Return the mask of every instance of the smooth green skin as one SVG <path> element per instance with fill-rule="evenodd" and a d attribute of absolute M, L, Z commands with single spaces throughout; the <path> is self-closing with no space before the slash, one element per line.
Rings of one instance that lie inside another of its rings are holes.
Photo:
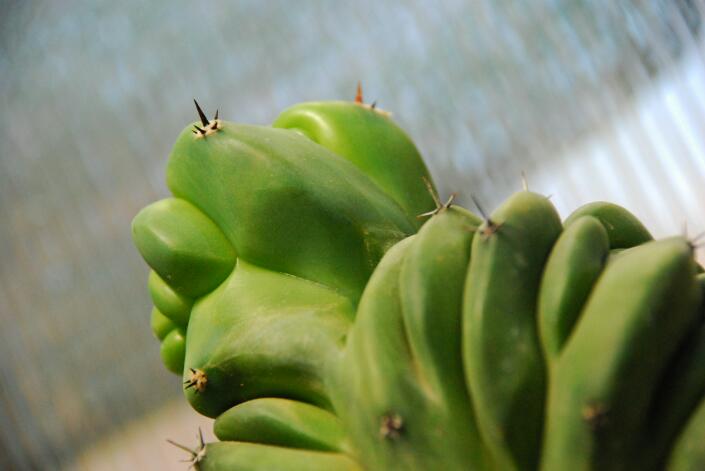
<path fill-rule="evenodd" d="M 597 218 L 604 226 L 608 234 L 611 249 L 628 248 L 636 246 L 653 240 L 652 236 L 642 223 L 631 213 L 621 206 L 607 202 L 593 202 L 584 205 L 573 212 L 565 221 L 564 225 L 567 228 L 581 217 L 588 215 Z"/>
<path fill-rule="evenodd" d="M 231 271 L 236 259 L 235 252 L 230 244 L 218 227 L 196 207 L 183 199 L 169 198 L 151 204 L 140 211 L 133 221 L 132 226 L 133 239 L 144 259 L 163 280 L 175 291 L 192 298 L 207 293 L 216 287 Z"/>
<path fill-rule="evenodd" d="M 536 311 L 537 295 L 543 269 L 550 251 L 562 228 L 559 216 L 550 201 L 544 196 L 525 191 L 514 194 L 492 214 L 490 219 L 500 226 L 494 234 L 485 235 L 480 232 L 473 240 L 472 256 L 466 281 L 463 320 L 463 356 L 465 372 L 481 436 L 498 470 L 534 470 L 537 465 L 543 418 L 544 384 L 544 364 L 537 331 Z"/>
<path fill-rule="evenodd" d="M 609 263 L 620 256 L 620 254 L 621 254 L 629 250 L 630 249 L 611 249 L 613 250 L 609 250 L 609 253 L 607 263 Z"/>
<path fill-rule="evenodd" d="M 226 441 L 206 444 L 205 458 L 198 463 L 196 470 L 201 471 L 332 471 L 363 471 L 351 458 L 339 453 L 304 450 L 250 443 Z"/>
<path fill-rule="evenodd" d="M 342 419 L 362 462 L 368 470 L 407 469 L 435 470 L 441 462 L 444 470 L 487 469 L 487 457 L 476 427 L 463 371 L 460 340 L 464 283 L 473 238 L 481 220 L 462 208 L 451 207 L 432 217 L 416 235 L 401 242 L 391 249 L 383 259 L 370 280 L 361 300 L 340 368 L 340 382 L 333 389 L 335 407 Z M 398 436 L 383 436 L 380 431 L 384 417 L 398 415 L 403 422 Z"/>
<path fill-rule="evenodd" d="M 431 183 L 431 177 L 415 145 L 404 131 L 395 124 L 388 114 L 354 102 L 338 101 L 299 103 L 283 111 L 273 124 L 274 127 L 293 129 L 300 132 L 315 142 L 350 161 L 367 175 L 402 207 L 406 214 L 413 218 L 434 208 L 434 202 L 423 181 L 424 177 Z M 422 221 L 414 219 L 419 226 Z"/>
<path fill-rule="evenodd" d="M 150 323 L 151 329 L 155 337 L 160 341 L 164 339 L 170 332 L 176 328 L 176 325 L 168 318 L 161 313 L 155 306 L 152 310 L 151 315 Z"/>
<path fill-rule="evenodd" d="M 445 442 L 443 446 L 463 448 L 465 454 L 465 467 L 471 469 L 478 469 L 484 466 L 484 451 L 476 425 L 468 390 L 464 380 L 461 350 L 461 337 L 462 303 L 465 276 L 469 262 L 472 243 L 476 228 L 483 222 L 480 218 L 457 206 L 453 206 L 432 217 L 421 229 L 410 246 L 401 266 L 399 285 L 399 293 L 404 326 L 412 361 L 416 368 L 417 381 L 421 386 L 426 397 L 427 408 L 433 406 L 446 425 L 445 436 L 436 438 Z"/>
<path fill-rule="evenodd" d="M 390 249 L 381 261 L 370 280 L 360 302 L 355 323 L 349 335 L 340 369 L 341 379 L 334 391 L 335 408 L 342 419 L 359 453 L 365 469 L 414 469 L 421 464 L 410 454 L 413 449 L 410 443 L 413 439 L 408 434 L 393 440 L 380 436 L 381 418 L 386 414 L 397 413 L 405 420 L 421 420 L 423 410 L 423 396 L 410 365 L 410 354 L 404 332 L 399 295 L 399 275 L 404 257 L 413 240 L 411 236 Z M 408 433 L 414 433 L 417 428 L 412 423 Z M 417 457 L 423 459 L 424 453 Z M 406 400 L 400 402 L 400 396 Z"/>
<path fill-rule="evenodd" d="M 475 459 L 472 455 L 478 446 L 467 439 L 473 434 L 463 430 L 472 424 L 454 423 L 444 410 L 445 406 L 424 381 L 417 368 L 417 363 L 411 352 L 405 330 L 400 293 L 400 274 L 405 256 L 418 236 L 412 236 L 393 247 L 384 257 L 371 278 L 360 302 L 355 323 L 350 333 L 340 368 L 340 379 L 332 387 L 336 411 L 342 420 L 364 468 L 368 470 L 436 470 L 441 463 L 444 470 L 466 470 Z M 381 430 L 385 417 L 399 416 L 403 425 L 397 435 L 384 436 Z"/>
<path fill-rule="evenodd" d="M 151 270 L 148 280 L 148 287 L 152 301 L 162 314 L 178 325 L 183 328 L 187 327 L 193 300 L 185 296 L 178 293 L 173 289 L 163 280 L 159 276 L 156 272 Z"/>
<path fill-rule="evenodd" d="M 693 413 L 684 429 L 677 439 L 673 447 L 666 467 L 666 471 L 702 471 L 705 467 L 705 398 L 702 398 L 695 412 Z"/>
<path fill-rule="evenodd" d="M 636 446 L 646 423 L 648 407 L 669 360 L 696 319 L 701 292 L 695 277 L 695 265 L 688 242 L 681 238 L 671 238 L 645 244 L 626 252 L 609 264 L 597 282 L 577 325 L 552 373 L 548 402 L 541 471 L 588 470 L 604 471 L 632 469 L 630 457 L 641 452 Z"/>
<path fill-rule="evenodd" d="M 175 328 L 164 337 L 161 344 L 160 351 L 160 355 L 163 363 L 168 370 L 178 375 L 182 374 L 184 368 L 185 348 L 185 336 L 183 331 L 179 328 Z"/>
<path fill-rule="evenodd" d="M 350 162 L 294 131 L 258 126 L 221 122 L 221 129 L 205 138 L 195 136 L 189 126 L 179 136 L 171 154 L 167 170 L 167 184 L 175 196 L 189 201 L 214 221 L 235 248 L 239 258 L 274 271 L 295 275 L 336 289 L 356 302 L 376 264 L 390 246 L 415 231 L 415 224 L 391 198 Z"/>
<path fill-rule="evenodd" d="M 639 448 L 634 462 L 641 464 L 636 468 L 646 471 L 651 470 L 664 469 L 664 462 L 677 436 L 697 407 L 699 402 L 705 395 L 705 296 L 702 297 L 700 309 L 700 317 L 694 330 L 689 333 L 670 362 L 664 377 L 659 380 L 659 386 L 655 394 L 654 404 L 650 408 L 648 425 L 643 429 L 642 444 Z M 700 291 L 705 294 L 705 275 L 699 274 L 697 278 L 700 285 Z"/>
<path fill-rule="evenodd" d="M 599 220 L 591 216 L 583 216 L 575 221 L 562 232 L 552 249 L 542 276 L 538 300 L 538 312 L 539 332 L 545 358 L 550 368 L 556 361 L 578 318 L 595 282 L 601 273 L 609 255 L 609 242 L 607 232 Z"/>
<path fill-rule="evenodd" d="M 330 409 L 330 399 L 324 382 L 331 364 L 339 356 L 345 337 L 354 316 L 354 309 L 349 299 L 326 287 L 307 280 L 257 267 L 239 259 L 233 273 L 213 292 L 196 303 L 192 311 L 188 329 L 184 381 L 188 381 L 190 368 L 199 369 L 206 373 L 208 381 L 205 391 L 199 393 L 193 387 L 185 391 L 188 400 L 197 411 L 209 417 L 215 417 L 239 403 L 260 397 L 280 397 L 296 399 Z"/>
<path fill-rule="evenodd" d="M 308 404 L 287 399 L 275 398 L 260 398 L 240 404 L 219 415 L 214 424 L 214 433 L 220 441 L 237 441 L 250 442 L 313 450 L 341 452 L 347 450 L 345 432 L 339 418 L 330 412 Z"/>

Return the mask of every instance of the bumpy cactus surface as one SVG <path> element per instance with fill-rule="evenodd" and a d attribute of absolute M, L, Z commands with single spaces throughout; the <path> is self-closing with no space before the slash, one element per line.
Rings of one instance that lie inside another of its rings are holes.
<path fill-rule="evenodd" d="M 200 119 L 180 133 L 168 163 L 167 183 L 174 196 L 146 207 L 134 219 L 132 237 L 151 270 L 148 285 L 154 304 L 151 323 L 166 368 L 182 376 L 185 395 L 196 411 L 215 419 L 214 432 L 220 441 L 186 449 L 199 470 L 679 470 L 705 470 L 705 278 L 693 257 L 694 243 L 681 236 L 655 241 L 641 223 L 623 207 L 601 202 L 585 205 L 562 222 L 548 198 L 525 190 L 515 194 L 491 214 L 479 216 L 438 197 L 417 147 L 384 111 L 364 103 L 360 92 L 354 102 L 303 103 L 284 111 L 270 128 L 208 119 L 197 104 Z"/>

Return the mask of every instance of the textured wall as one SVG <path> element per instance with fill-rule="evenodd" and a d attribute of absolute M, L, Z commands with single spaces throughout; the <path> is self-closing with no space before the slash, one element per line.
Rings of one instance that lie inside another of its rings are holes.
<path fill-rule="evenodd" d="M 635 210 L 659 236 L 680 231 L 686 218 L 693 233 L 704 229 L 705 173 L 705 69 L 698 35 L 703 9 L 701 0 L 588 0 L 382 1 L 331 2 L 319 1 L 160 2 L 46 1 L 0 4 L 0 222 L 0 468 L 53 469 L 108 432 L 178 395 L 178 381 L 162 369 L 148 326 L 149 301 L 145 285 L 147 270 L 130 243 L 129 222 L 140 207 L 166 194 L 163 173 L 170 146 L 182 126 L 196 117 L 190 101 L 196 96 L 211 112 L 218 106 L 224 119 L 268 124 L 283 107 L 304 100 L 353 98 L 356 81 L 362 79 L 368 99 L 389 110 L 417 141 L 443 193 L 457 190 L 466 204 L 472 191 L 490 208 L 519 186 L 519 172 L 526 170 L 531 187 L 551 194 L 563 213 L 580 203 L 599 198 L 616 200 Z"/>

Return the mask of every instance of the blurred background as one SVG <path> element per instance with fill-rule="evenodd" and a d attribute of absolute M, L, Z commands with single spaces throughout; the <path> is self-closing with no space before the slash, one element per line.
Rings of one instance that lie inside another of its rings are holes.
<path fill-rule="evenodd" d="M 323 1 L 149 2 L 136 1 L 0 1 L 0 387 L 0 469 L 84 469 L 88 470 L 185 469 L 184 452 L 165 443 L 166 438 L 193 445 L 198 427 L 210 434 L 211 423 L 191 411 L 181 396 L 179 379 L 163 369 L 149 326 L 150 302 L 146 288 L 147 270 L 130 240 L 130 221 L 142 206 L 167 195 L 163 172 L 173 141 L 184 125 L 195 119 L 194 96 L 212 114 L 217 106 L 224 120 L 269 124 L 284 107 L 306 100 L 353 99 L 357 81 L 362 80 L 366 100 L 388 110 L 416 141 L 444 196 L 455 190 L 467 206 L 472 192 L 490 210 L 521 185 L 521 171 L 526 173 L 530 189 L 549 194 L 563 216 L 584 202 L 606 199 L 628 207 L 658 236 L 705 231 L 705 45 L 701 34 L 705 0 L 445 0 L 327 2 Z"/>

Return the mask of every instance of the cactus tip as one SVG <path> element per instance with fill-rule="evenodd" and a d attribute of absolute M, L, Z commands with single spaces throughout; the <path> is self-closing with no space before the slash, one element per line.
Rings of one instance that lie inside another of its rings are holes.
<path fill-rule="evenodd" d="M 198 103 L 194 97 L 194 103 L 196 107 L 199 117 L 203 126 L 203 127 L 207 127 L 210 123 L 205 114 Z"/>
<path fill-rule="evenodd" d="M 362 90 L 361 81 L 358 81 L 357 86 L 355 100 L 354 98 L 355 103 L 362 104 L 363 102 L 363 95 Z"/>
<path fill-rule="evenodd" d="M 526 176 L 526 172 L 522 170 L 521 172 L 521 176 L 522 186 L 524 191 L 529 191 L 527 178 Z"/>

